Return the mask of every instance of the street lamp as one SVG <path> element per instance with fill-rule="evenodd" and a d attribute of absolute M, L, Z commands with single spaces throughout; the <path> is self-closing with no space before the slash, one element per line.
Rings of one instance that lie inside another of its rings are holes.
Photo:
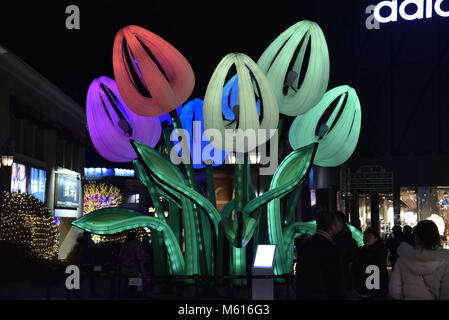
<path fill-rule="evenodd" d="M 14 156 L 12 155 L 2 155 L 1 158 L 1 165 L 4 167 L 11 167 L 13 163 L 14 159 Z"/>
<path fill-rule="evenodd" d="M 6 167 L 10 167 L 13 165 L 14 159 L 14 153 L 15 145 L 14 141 L 10 137 L 6 142 L 3 147 L 1 158 L 1 166 Z"/>

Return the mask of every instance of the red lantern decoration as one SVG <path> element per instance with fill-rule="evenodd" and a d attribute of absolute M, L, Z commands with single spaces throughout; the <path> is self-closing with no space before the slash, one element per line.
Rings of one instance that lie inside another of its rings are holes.
<path fill-rule="evenodd" d="M 187 100 L 193 91 L 195 80 L 193 71 L 187 59 L 172 45 L 154 33 L 140 27 L 131 25 L 123 28 L 117 33 L 114 43 L 113 54 L 113 65 L 115 77 L 120 94 L 128 107 L 134 112 L 142 116 L 156 117 L 174 110 Z"/>

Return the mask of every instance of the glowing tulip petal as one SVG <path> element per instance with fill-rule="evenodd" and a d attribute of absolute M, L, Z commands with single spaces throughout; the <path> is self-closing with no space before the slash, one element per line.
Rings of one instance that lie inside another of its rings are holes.
<path fill-rule="evenodd" d="M 325 37 L 320 27 L 316 23 L 309 21 L 300 21 L 286 30 L 267 48 L 259 59 L 258 64 L 265 73 L 272 87 L 278 101 L 280 113 L 290 116 L 296 116 L 304 113 L 318 103 L 327 89 L 329 79 L 330 67 L 328 48 Z M 309 61 L 303 82 L 299 83 L 301 72 L 305 67 L 303 64 L 310 41 L 310 54 Z"/>
<path fill-rule="evenodd" d="M 226 84 L 223 89 L 222 106 L 222 110 L 223 114 L 227 120 L 235 120 L 235 116 L 233 111 L 233 107 L 238 104 L 238 79 L 236 75 L 230 79 Z M 256 104 L 257 108 L 258 115 L 260 116 L 260 100 L 258 100 Z"/>
<path fill-rule="evenodd" d="M 341 86 L 331 90 L 324 95 L 322 100 L 313 108 L 305 114 L 297 117 L 292 124 L 289 133 L 289 139 L 291 146 L 295 149 L 300 148 L 314 142 L 319 142 L 319 146 L 315 157 L 314 164 L 319 166 L 328 167 L 334 167 L 342 164 L 349 159 L 356 147 L 359 137 L 361 126 L 361 109 L 360 102 L 355 90 L 348 86 Z M 318 123 L 326 111 L 336 99 L 339 99 L 337 105 L 329 118 L 325 124 Z M 322 132 L 323 138 L 318 137 L 316 132 Z"/>
<path fill-rule="evenodd" d="M 138 26 L 126 26 L 117 33 L 114 44 L 113 57 L 114 72 L 118 87 L 123 99 L 131 110 L 139 115 L 156 117 L 174 110 L 188 99 L 193 90 L 195 81 L 192 68 L 184 56 L 168 42 L 155 34 Z"/>
<path fill-rule="evenodd" d="M 169 113 L 167 113 L 160 116 L 158 116 L 159 120 L 161 124 L 165 121 L 171 124 L 173 123 L 172 119 Z M 181 106 L 177 108 L 176 111 L 179 114 L 177 115 L 181 115 L 182 111 L 182 106 Z"/>
<path fill-rule="evenodd" d="M 205 167 L 203 161 L 212 160 L 220 157 L 221 161 L 211 163 L 214 167 L 222 165 L 228 152 L 223 151 L 215 148 L 211 148 L 211 143 L 202 139 L 204 132 L 203 107 L 203 101 L 197 98 L 185 104 L 182 110 L 182 113 L 180 117 L 183 129 L 188 132 L 190 153 L 193 163 L 193 169 L 201 169 Z M 174 141 L 174 145 L 180 155 L 182 154 L 180 144 L 179 146 L 179 141 Z M 201 127 L 194 127 L 194 121 L 201 123 Z M 213 157 L 211 159 L 207 156 Z M 222 153 L 217 155 L 216 153 Z"/>
<path fill-rule="evenodd" d="M 255 62 L 245 55 L 240 53 L 231 53 L 224 57 L 215 70 L 209 82 L 206 92 L 204 102 L 204 124 L 205 130 L 212 129 L 218 130 L 222 137 L 226 137 L 225 130 L 230 130 L 235 133 L 239 128 L 244 132 L 249 129 L 255 132 L 260 129 L 266 130 L 268 134 L 261 136 L 256 135 L 256 141 L 249 141 L 243 146 L 237 146 L 239 141 L 236 137 L 232 137 L 233 141 L 227 141 L 223 144 L 219 141 L 214 140 L 210 143 L 220 150 L 232 151 L 247 152 L 264 143 L 270 139 L 274 133 L 269 130 L 277 128 L 279 117 L 279 113 L 276 99 L 269 83 L 262 71 Z M 238 81 L 238 93 L 239 117 L 238 121 L 223 120 L 222 102 L 223 100 L 223 88 L 225 84 L 225 79 L 231 66 L 235 64 L 236 68 Z M 261 105 L 262 120 L 260 121 L 257 110 L 256 102 L 259 97 Z"/>
<path fill-rule="evenodd" d="M 130 142 L 131 138 L 152 147 L 156 145 L 159 140 L 161 133 L 161 126 L 158 118 L 152 118 L 139 116 L 129 110 L 123 101 L 119 94 L 115 81 L 106 77 L 101 77 L 94 80 L 91 84 L 88 91 L 86 107 L 86 114 L 88 127 L 91 139 L 95 147 L 102 157 L 110 161 L 117 162 L 128 162 L 138 158 Z M 128 129 L 132 129 L 131 135 L 124 131 Z"/>

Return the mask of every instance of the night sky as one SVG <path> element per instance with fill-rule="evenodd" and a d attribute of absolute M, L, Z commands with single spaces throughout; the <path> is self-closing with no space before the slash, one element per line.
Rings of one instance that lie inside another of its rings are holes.
<path fill-rule="evenodd" d="M 328 41 L 331 63 L 330 89 L 338 85 L 347 84 L 357 89 L 362 105 L 362 130 L 359 145 L 352 159 L 378 158 L 380 162 L 385 158 L 398 156 L 433 155 L 449 155 L 449 128 L 445 120 L 449 115 L 449 18 L 436 17 L 425 20 L 405 21 L 384 25 L 378 30 L 365 29 L 366 6 L 380 2 L 375 0 L 333 1 L 328 0 L 256 2 L 249 6 L 246 1 L 224 2 L 210 1 L 203 4 L 196 1 L 128 1 L 112 1 L 59 1 L 55 3 L 36 2 L 32 4 L 7 1 L 0 12 L 0 42 L 50 80 L 84 107 L 88 86 L 93 79 L 102 75 L 113 77 L 112 60 L 112 48 L 115 35 L 121 27 L 131 24 L 139 25 L 161 36 L 175 46 L 189 61 L 195 73 L 196 85 L 191 98 L 203 98 L 209 79 L 220 60 L 229 52 L 243 52 L 256 61 L 264 50 L 279 34 L 298 21 L 305 19 L 319 22 Z M 78 5 L 81 12 L 81 30 L 67 30 L 65 8 L 70 4 Z M 94 156 L 88 163 L 98 161 Z"/>

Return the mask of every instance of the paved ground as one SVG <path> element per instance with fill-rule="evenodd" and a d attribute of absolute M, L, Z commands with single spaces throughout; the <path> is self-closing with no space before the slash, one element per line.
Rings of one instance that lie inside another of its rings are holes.
<path fill-rule="evenodd" d="M 226 300 L 230 299 L 241 300 L 251 299 L 251 293 L 249 287 L 235 287 L 232 289 L 226 286 L 209 287 L 196 287 L 192 285 L 170 286 L 154 285 L 145 289 L 141 292 L 137 292 L 135 287 L 127 287 L 124 283 L 119 284 L 118 280 L 105 277 L 96 277 L 94 284 L 94 290 L 91 290 L 91 283 L 89 279 L 82 279 L 80 286 L 80 290 L 74 290 L 70 291 L 66 290 L 64 282 L 54 283 L 50 285 L 43 283 L 33 283 L 22 281 L 13 281 L 0 284 L 0 300 L 105 300 L 142 299 L 152 299 L 187 300 L 191 299 L 198 300 Z M 294 299 L 294 293 L 291 287 L 288 294 L 285 285 L 280 285 L 275 287 L 275 299 Z"/>

